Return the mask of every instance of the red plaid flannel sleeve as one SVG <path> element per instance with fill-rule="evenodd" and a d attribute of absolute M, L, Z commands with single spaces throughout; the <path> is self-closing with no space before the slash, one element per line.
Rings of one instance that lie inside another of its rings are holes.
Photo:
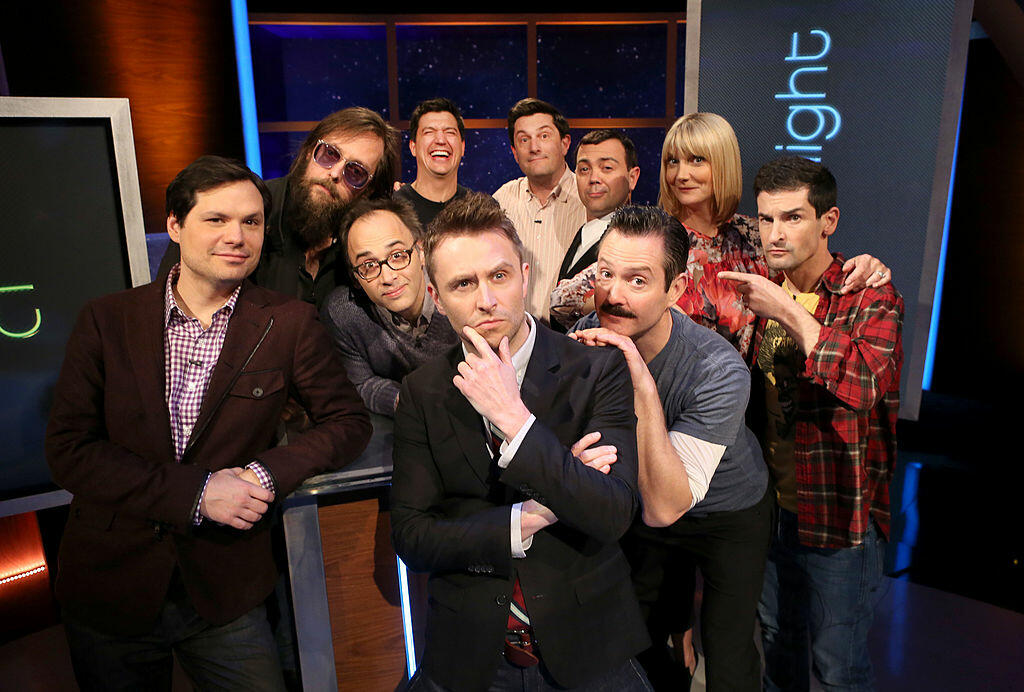
<path fill-rule="evenodd" d="M 823 324 L 819 340 L 805 361 L 804 375 L 825 388 L 842 402 L 856 411 L 868 411 L 878 403 L 887 392 L 897 388 L 902 356 L 898 353 L 903 314 L 903 299 L 889 284 L 880 289 L 866 289 L 839 299 L 833 314 L 814 315 Z M 822 301 L 821 309 L 829 313 L 829 301 Z"/>

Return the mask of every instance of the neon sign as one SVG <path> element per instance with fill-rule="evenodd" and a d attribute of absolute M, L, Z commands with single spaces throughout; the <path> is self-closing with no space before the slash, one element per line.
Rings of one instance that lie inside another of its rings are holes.
<path fill-rule="evenodd" d="M 776 151 L 786 151 L 820 162 L 821 142 L 831 140 L 839 133 L 842 122 L 840 113 L 832 106 L 820 102 L 828 96 L 824 90 L 814 90 L 814 75 L 826 73 L 829 67 L 824 64 L 795 66 L 789 77 L 787 91 L 774 94 L 775 99 L 785 101 L 799 101 L 788 106 L 789 113 L 786 122 L 786 132 L 793 141 L 785 145 L 779 144 L 774 147 Z M 817 53 L 800 54 L 799 32 L 792 33 L 790 54 L 783 59 L 787 62 L 816 63 L 824 59 L 830 51 L 832 42 L 829 33 L 820 29 L 811 29 L 809 34 L 821 41 Z"/>
<path fill-rule="evenodd" d="M 41 325 L 41 313 L 39 309 L 35 307 L 34 312 L 35 320 L 33 326 L 26 330 L 22 331 L 13 331 L 6 329 L 0 324 L 0 334 L 7 337 L 15 339 L 28 339 L 38 333 Z M 9 293 L 29 291 L 34 290 L 34 285 L 29 284 L 25 285 L 5 286 L 0 286 L 0 295 Z"/>

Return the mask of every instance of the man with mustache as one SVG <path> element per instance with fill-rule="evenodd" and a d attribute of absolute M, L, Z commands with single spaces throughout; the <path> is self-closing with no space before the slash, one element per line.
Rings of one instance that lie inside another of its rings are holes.
<path fill-rule="evenodd" d="M 258 262 L 271 195 L 262 180 L 239 162 L 204 155 L 180 172 L 167 188 L 167 232 L 181 246 L 181 261 L 153 283 L 90 301 L 82 311 L 69 340 L 46 433 L 46 455 L 55 481 L 74 494 L 61 544 L 56 590 L 80 689 L 171 689 L 172 650 L 197 689 L 284 690 L 282 673 L 263 602 L 277 582 L 268 510 L 311 475 L 344 466 L 363 450 L 372 432 L 368 417 L 311 306 L 246 281 Z M 309 412 L 312 428 L 276 447 L 277 421 L 290 394 Z"/>
<path fill-rule="evenodd" d="M 410 151 L 415 158 L 417 168 L 416 179 L 395 192 L 395 197 L 411 204 L 424 230 L 448 203 L 468 193 L 468 189 L 458 184 L 459 167 L 465 151 L 465 128 L 460 108 L 448 98 L 435 98 L 418 103 L 410 117 Z"/>
<path fill-rule="evenodd" d="M 512 154 L 525 176 L 507 182 L 493 194 L 518 232 L 526 252 L 525 260 L 531 267 L 526 307 L 530 314 L 546 323 L 549 319 L 550 294 L 555 285 L 559 266 L 576 231 L 587 219 L 586 211 L 581 201 L 574 173 L 567 165 L 565 157 L 570 145 L 569 124 L 560 111 L 550 104 L 535 98 L 525 98 L 516 103 L 507 114 L 508 132 Z"/>
<path fill-rule="evenodd" d="M 262 256 L 250 279 L 255 284 L 296 297 L 321 309 L 329 293 L 340 283 L 347 281 L 342 257 L 336 243 L 337 230 L 344 212 L 353 201 L 364 196 L 372 199 L 391 197 L 398 168 L 399 140 L 397 132 L 374 111 L 360 107 L 351 107 L 332 113 L 317 124 L 305 139 L 286 176 L 266 181 L 273 199 L 272 210 L 268 219 Z M 179 248 L 172 242 L 160 264 L 159 276 L 163 276 L 180 258 Z"/>
<path fill-rule="evenodd" d="M 371 411 L 391 418 L 397 406 L 400 382 L 410 372 L 432 358 L 456 345 L 459 341 L 446 316 L 437 311 L 433 299 L 428 293 L 423 261 L 422 228 L 411 207 L 400 199 L 359 200 L 352 206 L 342 223 L 339 238 L 356 287 L 340 286 L 329 296 L 321 318 L 333 337 L 350 378 Z"/>
<path fill-rule="evenodd" d="M 718 277 L 734 281 L 746 304 L 761 318 L 754 342 L 754 369 L 750 419 L 761 439 L 775 484 L 778 507 L 759 610 L 766 663 L 764 689 L 808 689 L 811 668 L 824 686 L 833 689 L 872 689 L 873 673 L 867 643 L 875 605 L 881 595 L 884 553 L 890 525 L 889 486 L 895 462 L 902 348 L 903 299 L 891 284 L 842 293 L 842 257 L 829 251 L 829 239 L 838 226 L 837 187 L 832 173 L 820 164 L 800 157 L 782 157 L 765 164 L 754 179 L 760 234 L 769 268 L 779 272 L 778 283 L 761 276 L 723 272 Z"/>
<path fill-rule="evenodd" d="M 679 670 L 673 663 L 665 643 L 676 622 L 663 605 L 665 568 L 681 555 L 697 565 L 704 578 L 701 625 L 709 689 L 760 690 L 760 660 L 754 645 L 754 623 L 768 544 L 772 503 L 764 461 L 756 438 L 743 422 L 750 385 L 750 373 L 736 350 L 725 339 L 672 308 L 685 288 L 689 238 L 679 221 L 658 208 L 627 206 L 614 213 L 599 249 L 595 293 L 597 311 L 582 319 L 570 336 L 589 345 L 614 345 L 625 355 L 633 385 L 636 412 L 642 521 L 634 522 L 622 545 L 633 566 L 632 576 L 654 646 L 639 657 L 656 689 L 678 689 Z"/>

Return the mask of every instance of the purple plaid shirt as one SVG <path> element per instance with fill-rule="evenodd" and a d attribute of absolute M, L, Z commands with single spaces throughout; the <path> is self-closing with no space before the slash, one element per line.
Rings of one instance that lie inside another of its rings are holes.
<path fill-rule="evenodd" d="M 224 305 L 213 314 L 209 328 L 204 329 L 198 319 L 188 317 L 176 304 L 173 289 L 180 274 L 180 263 L 170 270 L 165 291 L 164 340 L 165 374 L 165 398 L 169 413 L 176 461 L 180 462 L 194 426 L 198 418 L 209 381 L 222 349 L 230 320 L 240 291 L 239 285 Z M 269 473 L 256 461 L 245 466 L 255 472 L 264 488 L 273 491 L 274 485 Z M 203 520 L 199 510 L 206 487 L 205 483 L 194 513 L 194 524 L 198 525 Z"/>

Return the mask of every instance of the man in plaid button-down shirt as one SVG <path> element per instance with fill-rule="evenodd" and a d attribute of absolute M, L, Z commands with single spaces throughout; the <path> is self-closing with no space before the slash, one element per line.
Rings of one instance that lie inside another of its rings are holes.
<path fill-rule="evenodd" d="M 829 252 L 828 239 L 837 227 L 836 183 L 828 169 L 806 159 L 785 156 L 763 166 L 754 181 L 762 243 L 769 268 L 780 273 L 774 282 L 758 275 L 722 273 L 718 276 L 734 280 L 746 303 L 762 318 L 755 341 L 754 387 L 750 403 L 752 427 L 760 436 L 776 486 L 779 518 L 769 555 L 759 611 L 766 659 L 765 689 L 808 689 L 811 658 L 816 676 L 829 688 L 871 689 L 873 678 L 866 640 L 879 592 L 885 543 L 889 532 L 889 484 L 895 459 L 903 300 L 891 284 L 877 286 L 881 272 L 863 290 L 842 294 L 842 258 Z"/>

